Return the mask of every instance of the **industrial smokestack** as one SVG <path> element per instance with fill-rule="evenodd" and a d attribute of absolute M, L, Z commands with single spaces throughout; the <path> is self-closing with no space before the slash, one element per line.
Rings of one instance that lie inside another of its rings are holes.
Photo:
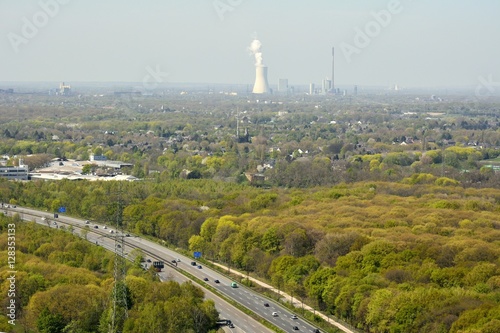
<path fill-rule="evenodd" d="M 335 62 L 334 51 L 334 47 L 332 47 L 332 68 L 331 85 L 331 91 L 334 92 L 335 92 Z"/>
<path fill-rule="evenodd" d="M 253 93 L 258 94 L 269 93 L 270 90 L 267 78 L 267 67 L 263 63 L 261 48 L 261 42 L 255 38 L 252 42 L 249 48 L 250 51 L 254 54 L 255 60 L 256 74 L 255 81 L 253 89 Z"/>

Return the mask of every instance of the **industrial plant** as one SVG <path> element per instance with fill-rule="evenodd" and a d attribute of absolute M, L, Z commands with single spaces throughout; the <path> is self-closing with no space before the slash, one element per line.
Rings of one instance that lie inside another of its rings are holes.
<path fill-rule="evenodd" d="M 254 39 L 249 47 L 250 51 L 254 54 L 255 58 L 255 64 L 256 74 L 254 86 L 252 92 L 255 94 L 261 94 L 270 93 L 271 91 L 269 87 L 267 76 L 267 67 L 263 63 L 261 48 L 262 45 L 260 41 L 256 39 Z"/>
<path fill-rule="evenodd" d="M 255 80 L 252 91 L 253 94 L 268 94 L 273 92 L 269 85 L 267 76 L 268 72 L 268 68 L 264 63 L 261 49 L 263 44 L 258 39 L 254 39 L 248 49 L 249 49 L 254 56 L 255 60 Z M 321 85 L 319 86 L 312 82 L 309 84 L 308 95 L 346 95 L 347 91 L 345 90 L 341 91 L 335 84 L 335 49 L 333 46 L 332 49 L 331 78 L 326 77 L 321 81 Z M 289 87 L 288 83 L 288 79 L 279 79 L 277 94 L 287 93 L 286 94 L 293 92 L 293 87 Z M 357 95 L 357 85 L 354 89 L 354 95 Z"/>

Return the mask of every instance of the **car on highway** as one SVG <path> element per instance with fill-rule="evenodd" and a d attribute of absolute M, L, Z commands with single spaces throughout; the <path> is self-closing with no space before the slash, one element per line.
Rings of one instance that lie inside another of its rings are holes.
<path fill-rule="evenodd" d="M 192 261 L 191 264 L 192 266 L 196 266 L 198 264 L 194 261 Z"/>
<path fill-rule="evenodd" d="M 291 319 L 297 319 L 299 318 L 295 315 L 293 315 L 292 314 Z"/>
<path fill-rule="evenodd" d="M 234 324 L 233 323 L 229 323 L 228 327 L 231 328 L 235 328 Z"/>
<path fill-rule="evenodd" d="M 197 266 L 198 269 L 202 269 L 202 266 L 200 265 Z"/>
<path fill-rule="evenodd" d="M 217 284 L 221 282 L 217 279 L 213 281 L 215 282 L 213 283 L 217 283 Z"/>
<path fill-rule="evenodd" d="M 103 226 L 103 229 L 107 229 L 107 226 Z"/>
<path fill-rule="evenodd" d="M 294 330 L 298 330 L 300 329 L 296 326 L 293 326 L 292 329 Z"/>
<path fill-rule="evenodd" d="M 269 307 L 269 303 L 264 303 L 264 307 Z"/>
<path fill-rule="evenodd" d="M 176 262 L 180 262 L 181 261 L 178 257 L 176 260 Z"/>
<path fill-rule="evenodd" d="M 85 220 L 85 224 L 90 224 L 90 221 L 89 220 Z"/>
<path fill-rule="evenodd" d="M 276 312 L 272 312 L 272 316 L 274 317 L 278 317 L 278 313 Z"/>
<path fill-rule="evenodd" d="M 206 277 L 202 280 L 207 281 L 208 281 L 210 280 Z"/>
<path fill-rule="evenodd" d="M 321 333 L 319 329 L 316 328 L 314 331 L 314 333 Z"/>
<path fill-rule="evenodd" d="M 150 263 L 151 263 L 151 259 L 147 259 L 147 262 Z"/>
<path fill-rule="evenodd" d="M 96 229 L 98 229 L 98 226 L 96 225 L 93 227 Z"/>

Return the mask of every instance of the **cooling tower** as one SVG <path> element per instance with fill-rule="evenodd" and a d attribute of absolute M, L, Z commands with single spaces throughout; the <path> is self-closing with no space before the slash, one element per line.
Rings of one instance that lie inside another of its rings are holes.
<path fill-rule="evenodd" d="M 258 94 L 269 93 L 270 91 L 267 78 L 267 67 L 262 65 L 256 65 L 256 74 L 255 83 L 253 89 L 253 93 Z"/>

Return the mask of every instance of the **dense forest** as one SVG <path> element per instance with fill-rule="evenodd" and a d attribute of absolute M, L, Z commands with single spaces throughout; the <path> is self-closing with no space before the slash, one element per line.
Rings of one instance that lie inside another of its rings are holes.
<path fill-rule="evenodd" d="M 72 333 L 109 333 L 110 313 L 112 309 L 113 275 L 113 254 L 80 238 L 62 230 L 48 229 L 33 223 L 22 223 L 17 215 L 12 218 L 0 216 L 0 281 L 1 307 L 6 309 L 11 299 L 15 299 L 16 311 L 15 326 L 8 323 L 9 319 L 2 310 L 0 317 L 0 330 L 7 332 Z M 128 269 L 125 280 L 128 312 L 128 319 L 123 323 L 122 332 L 135 333 L 215 332 L 215 326 L 218 314 L 212 301 L 205 299 L 202 291 L 190 283 L 179 284 L 173 281 L 160 282 L 153 271 L 145 271 L 140 265 L 139 253 L 137 259 Z M 7 263 L 7 231 L 12 228 L 11 224 L 15 224 L 16 269 L 15 278 L 16 293 L 14 298 L 8 296 L 10 274 Z"/>
<path fill-rule="evenodd" d="M 77 182 L 68 181 L 15 183 L 0 181 L 0 196 L 14 203 L 51 211 L 63 204 L 70 214 L 105 222 L 117 192 L 127 204 L 124 210 L 124 223 L 130 231 L 159 238 L 172 245 L 193 251 L 201 251 L 205 258 L 222 262 L 253 274 L 321 310 L 334 315 L 367 332 L 450 332 L 459 333 L 496 332 L 500 330 L 500 277 L 499 264 L 500 219 L 500 190 L 491 188 L 465 188 L 453 180 L 428 174 L 415 174 L 398 182 L 363 182 L 305 189 L 263 188 L 200 179 L 125 183 Z"/>
<path fill-rule="evenodd" d="M 0 179 L 0 201 L 54 212 L 63 205 L 72 216 L 108 223 L 118 200 L 124 201 L 123 222 L 128 231 L 161 239 L 165 244 L 185 250 L 202 252 L 205 259 L 225 263 L 266 281 L 327 314 L 333 315 L 366 332 L 500 333 L 500 171 L 500 102 L 495 98 L 480 99 L 455 95 L 439 97 L 420 95 L 391 94 L 356 96 L 272 96 L 260 101 L 248 96 L 230 96 L 192 92 L 185 94 L 169 91 L 149 96 L 118 96 L 97 92 L 68 96 L 48 96 L 41 94 L 0 94 L 0 150 L 7 165 L 18 165 L 20 158 L 33 169 L 44 167 L 54 158 L 88 161 L 91 154 L 129 163 L 118 172 L 137 176 L 138 182 L 39 181 L 11 182 Z M 72 258 L 69 268 L 89 269 L 97 278 L 110 279 L 104 264 L 88 267 Z M 139 332 L 139 315 L 127 322 L 130 332 Z M 104 298 L 109 297 L 109 282 L 96 283 Z M 138 307 L 132 313 L 162 311 L 158 308 Z M 128 279 L 141 278 L 154 285 L 146 276 L 134 275 Z M 85 244 L 85 253 L 99 251 Z M 97 172 L 91 164 L 82 172 Z M 32 255 L 42 261 L 42 256 L 31 252 L 22 255 Z M 36 320 L 32 317 L 30 327 L 36 328 Z M 50 260 L 61 255 L 45 255 Z"/>

